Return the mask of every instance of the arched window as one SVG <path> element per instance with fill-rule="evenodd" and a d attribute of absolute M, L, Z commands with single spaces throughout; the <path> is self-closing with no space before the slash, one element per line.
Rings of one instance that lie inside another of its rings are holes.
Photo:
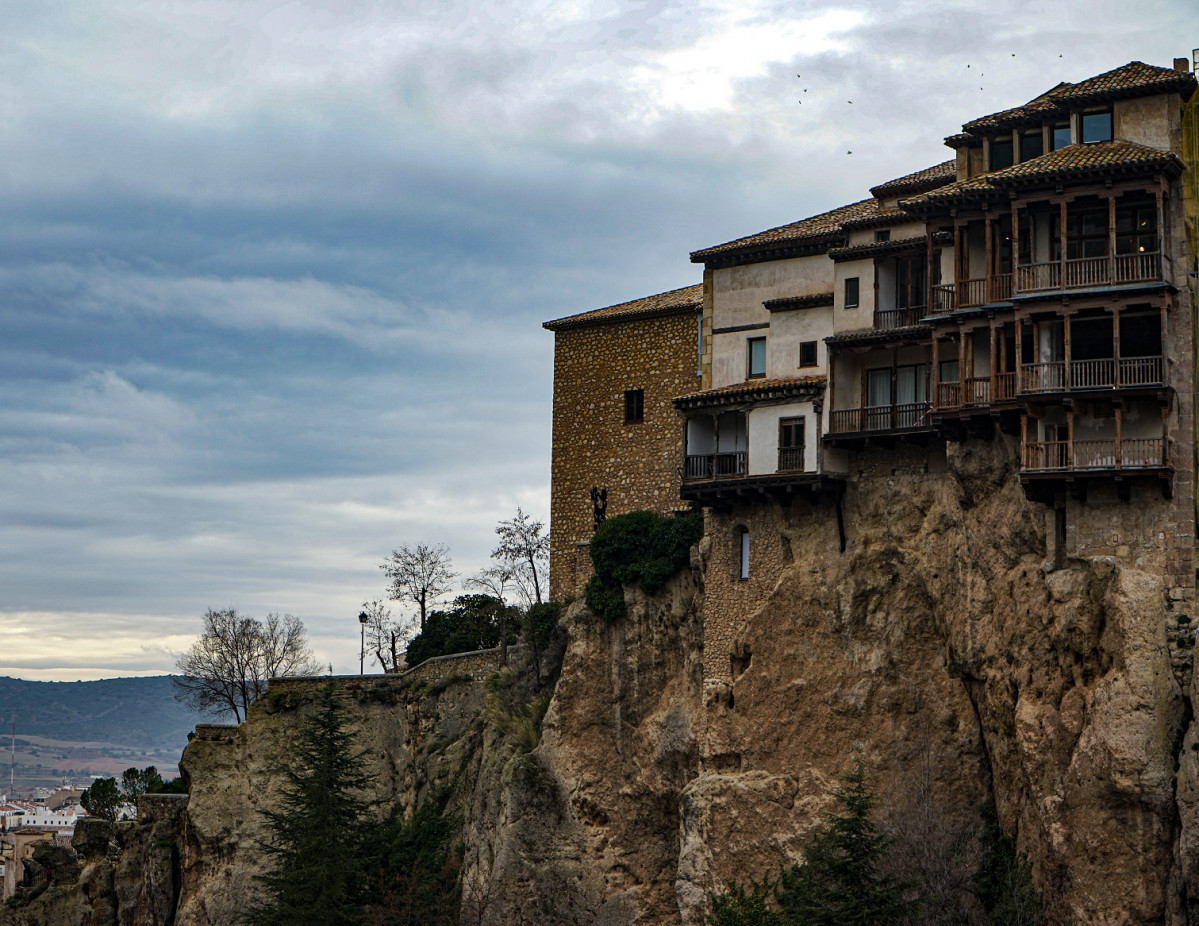
<path fill-rule="evenodd" d="M 750 537 L 749 530 L 743 526 L 738 529 L 739 557 L 739 578 L 743 580 L 749 578 L 750 572 Z"/>

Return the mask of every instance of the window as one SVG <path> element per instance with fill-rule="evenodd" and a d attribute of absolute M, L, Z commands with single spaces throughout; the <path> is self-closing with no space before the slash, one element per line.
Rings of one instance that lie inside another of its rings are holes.
<path fill-rule="evenodd" d="M 886 242 L 890 241 L 890 230 L 879 230 L 875 232 L 875 242 Z"/>
<path fill-rule="evenodd" d="M 1156 222 L 1156 206 L 1153 202 L 1118 208 L 1116 216 L 1116 254 L 1152 253 L 1158 250 Z"/>
<path fill-rule="evenodd" d="M 1051 139 L 1052 145 L 1052 150 L 1057 150 L 1069 146 L 1071 142 L 1071 133 L 1069 123 L 1060 123 L 1053 126 Z"/>
<path fill-rule="evenodd" d="M 844 306 L 846 309 L 859 307 L 859 277 L 851 277 L 844 280 Z"/>
<path fill-rule="evenodd" d="M 1043 137 L 1039 129 L 1034 132 L 1025 133 L 1021 136 L 1020 143 L 1020 158 L 1021 162 L 1028 161 L 1040 156 L 1044 153 L 1043 148 Z"/>
<path fill-rule="evenodd" d="M 807 341 L 800 344 L 799 367 L 815 367 L 817 364 L 817 341 Z"/>
<path fill-rule="evenodd" d="M 764 377 L 766 373 L 766 338 L 749 338 L 747 342 L 748 378 Z"/>
<path fill-rule="evenodd" d="M 1082 143 L 1088 144 L 1111 140 L 1113 136 L 1112 117 L 1111 110 L 1102 112 L 1082 114 Z"/>
<path fill-rule="evenodd" d="M 991 161 L 990 168 L 993 172 L 1010 166 L 1014 163 L 1012 139 L 1010 137 L 993 139 L 990 146 L 990 155 Z"/>
<path fill-rule="evenodd" d="M 795 471 L 802 471 L 804 467 L 803 455 L 804 447 L 805 419 L 801 417 L 779 419 L 779 449 L 778 472 Z"/>
<path fill-rule="evenodd" d="M 625 406 L 625 423 L 636 423 L 644 420 L 644 397 L 642 389 L 634 389 L 632 390 L 626 390 L 624 394 Z"/>
<path fill-rule="evenodd" d="M 739 532 L 739 578 L 744 580 L 749 578 L 750 570 L 750 542 L 749 531 L 745 528 L 741 528 Z"/>
<path fill-rule="evenodd" d="M 1106 257 L 1108 249 L 1107 209 L 1103 207 L 1073 210 L 1067 214 L 1067 259 L 1093 258 Z"/>

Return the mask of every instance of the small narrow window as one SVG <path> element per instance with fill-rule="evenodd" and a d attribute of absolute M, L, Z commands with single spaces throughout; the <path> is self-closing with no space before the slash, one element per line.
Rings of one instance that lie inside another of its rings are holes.
<path fill-rule="evenodd" d="M 747 340 L 748 354 L 748 378 L 764 377 L 766 373 L 766 338 L 752 338 Z"/>
<path fill-rule="evenodd" d="M 846 278 L 844 282 L 844 307 L 847 309 L 859 307 L 859 277 L 853 277 L 851 278 Z"/>
<path fill-rule="evenodd" d="M 875 242 L 889 242 L 891 233 L 890 230 L 879 230 L 875 232 Z"/>
<path fill-rule="evenodd" d="M 633 423 L 642 422 L 644 418 L 644 397 L 642 389 L 635 389 L 631 390 L 626 390 L 624 394 L 625 402 L 625 423 Z"/>
<path fill-rule="evenodd" d="M 817 364 L 817 341 L 807 341 L 800 344 L 800 350 L 799 365 L 801 368 L 808 367 L 815 367 Z"/>
<path fill-rule="evenodd" d="M 1052 133 L 1052 149 L 1057 150 L 1071 145 L 1071 132 L 1069 123 L 1061 123 L 1053 126 Z"/>
<path fill-rule="evenodd" d="M 748 579 L 750 575 L 750 537 L 748 529 L 742 528 L 740 531 L 739 570 L 739 578 L 743 580 Z"/>
<path fill-rule="evenodd" d="M 1113 136 L 1111 111 L 1088 113 L 1082 115 L 1082 140 L 1084 144 L 1089 144 L 1111 140 Z"/>
<path fill-rule="evenodd" d="M 991 161 L 990 168 L 993 172 L 1010 166 L 1014 163 L 1013 156 L 1013 147 L 1011 137 L 1007 138 L 999 138 L 991 140 L 990 151 Z"/>
<path fill-rule="evenodd" d="M 1020 159 L 1022 163 L 1043 155 L 1043 136 L 1039 129 L 1034 132 L 1029 132 L 1022 135 L 1020 141 Z"/>

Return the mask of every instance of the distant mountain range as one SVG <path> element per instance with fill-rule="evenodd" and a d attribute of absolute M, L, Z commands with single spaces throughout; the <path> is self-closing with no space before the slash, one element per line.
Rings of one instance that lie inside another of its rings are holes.
<path fill-rule="evenodd" d="M 75 742 L 105 742 L 139 749 L 181 751 L 196 723 L 211 722 L 214 718 L 196 714 L 175 699 L 170 675 L 71 682 L 42 682 L 0 677 L 0 738 L 9 735 L 15 719 L 17 735 L 34 735 Z"/>

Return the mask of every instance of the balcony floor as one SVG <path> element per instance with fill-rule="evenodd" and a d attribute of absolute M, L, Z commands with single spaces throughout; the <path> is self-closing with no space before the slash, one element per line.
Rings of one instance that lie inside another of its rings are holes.
<path fill-rule="evenodd" d="M 683 500 L 696 502 L 709 507 L 723 507 L 734 503 L 766 499 L 775 499 L 787 505 L 794 496 L 813 498 L 823 492 L 838 491 L 844 481 L 837 477 L 814 472 L 792 472 L 728 477 L 703 481 L 687 481 L 682 484 L 680 494 Z"/>

